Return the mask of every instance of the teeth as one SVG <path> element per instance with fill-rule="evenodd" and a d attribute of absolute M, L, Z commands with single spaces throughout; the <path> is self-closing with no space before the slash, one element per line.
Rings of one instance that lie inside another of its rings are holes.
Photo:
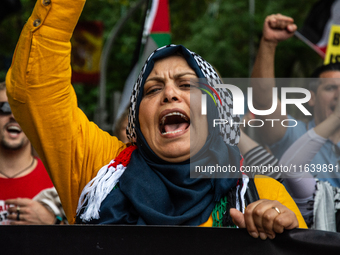
<path fill-rule="evenodd" d="M 166 117 L 175 115 L 180 116 L 184 119 L 187 120 L 187 117 L 183 114 L 179 112 L 174 112 L 170 113 L 162 117 L 164 118 L 161 119 L 161 123 L 163 126 L 166 118 Z"/>
<path fill-rule="evenodd" d="M 175 130 L 177 131 L 166 132 L 162 133 L 162 135 L 171 134 L 177 133 L 182 131 L 184 130 Z"/>
<path fill-rule="evenodd" d="M 10 131 L 14 131 L 21 132 L 22 131 L 19 127 L 15 126 L 9 126 L 8 129 Z"/>

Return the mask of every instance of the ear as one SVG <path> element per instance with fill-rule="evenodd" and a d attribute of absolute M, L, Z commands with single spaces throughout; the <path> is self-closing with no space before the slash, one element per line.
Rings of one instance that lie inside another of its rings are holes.
<path fill-rule="evenodd" d="M 311 96 L 311 98 L 308 103 L 309 106 L 314 107 L 316 99 L 316 95 L 315 92 L 310 90 Z"/>

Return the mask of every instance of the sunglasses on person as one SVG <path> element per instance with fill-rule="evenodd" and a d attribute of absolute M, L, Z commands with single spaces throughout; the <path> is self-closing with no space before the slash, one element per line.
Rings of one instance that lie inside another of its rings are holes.
<path fill-rule="evenodd" d="M 12 113 L 10 106 L 8 102 L 0 102 L 0 115 L 8 115 Z"/>

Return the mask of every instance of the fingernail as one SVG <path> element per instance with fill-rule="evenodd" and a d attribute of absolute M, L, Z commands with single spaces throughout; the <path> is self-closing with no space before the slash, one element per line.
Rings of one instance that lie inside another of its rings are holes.
<path fill-rule="evenodd" d="M 264 240 L 268 239 L 267 238 L 267 234 L 266 234 L 262 232 L 259 233 L 261 239 Z"/>
<path fill-rule="evenodd" d="M 250 232 L 250 235 L 255 238 L 258 238 L 258 233 L 256 232 Z"/>
<path fill-rule="evenodd" d="M 274 235 L 268 234 L 267 235 L 269 239 L 274 239 L 276 237 Z"/>

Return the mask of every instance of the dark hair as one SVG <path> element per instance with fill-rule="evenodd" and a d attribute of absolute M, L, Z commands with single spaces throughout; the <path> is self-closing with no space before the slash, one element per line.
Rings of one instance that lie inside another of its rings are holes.
<path fill-rule="evenodd" d="M 128 118 L 129 110 L 129 106 L 128 106 L 121 115 L 117 121 L 114 126 L 113 132 L 113 136 L 115 136 L 119 139 L 120 139 L 121 141 L 122 137 L 120 137 L 120 131 L 122 127 L 122 125 L 127 118 Z"/>
<path fill-rule="evenodd" d="M 339 71 L 340 73 L 340 63 L 330 63 L 332 64 L 323 65 L 314 70 L 314 71 L 311 76 L 311 78 L 319 78 L 322 73 L 329 71 Z M 317 89 L 320 84 L 320 80 L 316 79 L 311 82 L 309 82 L 308 89 L 312 91 L 317 92 Z"/>
<path fill-rule="evenodd" d="M 330 63 L 332 64 L 323 65 L 314 70 L 314 71 L 311 76 L 311 78 L 319 78 L 319 77 L 323 72 L 332 71 L 340 71 L 340 63 Z"/>

